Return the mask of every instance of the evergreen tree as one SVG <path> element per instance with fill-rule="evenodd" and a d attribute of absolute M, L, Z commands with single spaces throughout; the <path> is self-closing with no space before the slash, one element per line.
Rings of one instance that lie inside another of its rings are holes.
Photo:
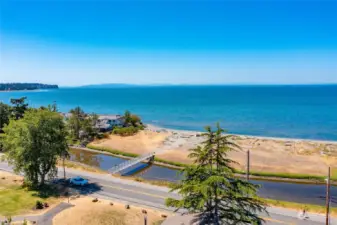
<path fill-rule="evenodd" d="M 68 122 L 67 124 L 69 128 L 71 134 L 75 139 L 79 140 L 80 138 L 80 133 L 82 126 L 84 119 L 85 121 L 86 115 L 83 110 L 79 107 L 73 108 L 75 109 L 70 110 L 71 116 L 67 122 Z"/>
<path fill-rule="evenodd" d="M 189 157 L 194 159 L 194 165 L 187 167 L 184 171 L 184 178 L 181 183 L 174 186 L 172 191 L 177 190 L 182 197 L 181 201 L 170 198 L 166 200 L 166 204 L 173 207 L 184 208 L 196 215 L 193 222 L 198 222 L 201 224 L 213 224 L 217 225 L 224 224 L 248 224 L 261 223 L 262 219 L 257 214 L 258 212 L 265 211 L 263 204 L 257 197 L 256 193 L 258 186 L 244 180 L 239 179 L 234 176 L 234 169 L 232 166 L 235 162 L 228 158 L 228 152 L 241 149 L 240 147 L 231 141 L 232 139 L 230 135 L 224 135 L 225 131 L 217 123 L 217 128 L 214 132 L 210 127 L 206 127 L 206 131 L 203 135 L 206 139 L 201 146 L 191 150 Z"/>
<path fill-rule="evenodd" d="M 28 108 L 28 104 L 26 103 L 25 102 L 27 98 L 25 97 L 21 97 L 23 98 L 15 99 L 11 99 L 10 101 L 13 106 L 12 109 L 12 113 L 13 117 L 17 120 L 21 118 L 23 118 L 25 112 Z"/>

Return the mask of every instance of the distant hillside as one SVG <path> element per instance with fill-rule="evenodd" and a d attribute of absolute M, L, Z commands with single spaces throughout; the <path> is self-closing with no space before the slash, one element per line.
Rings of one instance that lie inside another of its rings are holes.
<path fill-rule="evenodd" d="M 36 83 L 0 83 L 0 91 L 12 91 L 25 90 L 29 90 L 46 89 L 58 89 L 58 85 L 52 85 Z"/>
<path fill-rule="evenodd" d="M 100 84 L 86 85 L 78 87 L 80 88 L 114 88 L 131 87 L 136 86 L 138 85 L 129 84 L 115 83 L 111 83 L 109 84 Z"/>

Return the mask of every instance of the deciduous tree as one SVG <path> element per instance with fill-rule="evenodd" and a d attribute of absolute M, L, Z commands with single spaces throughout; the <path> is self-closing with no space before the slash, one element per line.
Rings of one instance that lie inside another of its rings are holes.
<path fill-rule="evenodd" d="M 60 115 L 47 109 L 28 109 L 21 120 L 17 120 L 11 119 L 8 125 L 4 127 L 4 131 L 5 131 L 3 143 L 5 152 L 10 163 L 14 165 L 14 170 L 17 172 L 24 172 L 26 181 L 29 181 L 34 186 L 39 186 L 44 185 L 47 176 L 52 177 L 56 175 L 57 169 L 56 165 L 58 158 L 67 155 L 68 147 L 66 141 L 66 132 L 64 122 Z"/>
<path fill-rule="evenodd" d="M 2 130 L 2 129 L 4 126 L 4 125 L 9 123 L 9 121 L 11 113 L 11 107 L 8 105 L 1 102 L 0 103 L 0 133 L 4 132 Z"/>

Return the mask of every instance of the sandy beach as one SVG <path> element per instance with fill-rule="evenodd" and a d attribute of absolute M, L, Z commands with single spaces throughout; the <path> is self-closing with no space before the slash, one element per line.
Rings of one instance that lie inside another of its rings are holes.
<path fill-rule="evenodd" d="M 252 171 L 296 173 L 319 175 L 326 175 L 327 167 L 337 165 L 337 142 L 295 139 L 247 136 L 245 135 L 234 135 L 235 142 L 240 146 L 242 150 L 230 153 L 230 158 L 238 162 L 237 169 L 244 169 L 246 165 L 246 152 L 250 149 L 251 157 L 251 167 Z M 202 132 L 166 129 L 158 127 L 149 124 L 146 129 L 133 136 L 127 137 L 123 137 L 112 135 L 107 139 L 96 141 L 91 144 L 106 147 L 132 153 L 142 154 L 156 150 L 158 157 L 166 160 L 184 163 L 193 163 L 192 159 L 188 158 L 189 149 L 193 148 L 203 141 L 203 137 L 198 136 Z"/>

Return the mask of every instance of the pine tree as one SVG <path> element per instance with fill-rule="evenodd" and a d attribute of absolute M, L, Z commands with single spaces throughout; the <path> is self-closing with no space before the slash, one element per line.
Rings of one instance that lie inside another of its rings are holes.
<path fill-rule="evenodd" d="M 170 198 L 166 200 L 166 205 L 178 208 L 184 208 L 196 215 L 193 222 L 199 222 L 199 224 L 213 224 L 217 225 L 224 224 L 246 224 L 261 223 L 262 219 L 257 214 L 258 212 L 265 211 L 263 204 L 257 197 L 256 193 L 258 186 L 244 180 L 239 179 L 234 176 L 235 169 L 231 166 L 236 163 L 228 158 L 228 152 L 239 150 L 241 148 L 232 141 L 232 135 L 224 135 L 225 131 L 218 124 L 215 132 L 209 127 L 205 127 L 206 131 L 203 135 L 205 139 L 201 146 L 191 150 L 189 157 L 194 159 L 194 165 L 187 167 L 184 171 L 184 178 L 181 183 L 174 186 L 172 191 L 177 190 L 182 197 L 181 201 Z"/>

